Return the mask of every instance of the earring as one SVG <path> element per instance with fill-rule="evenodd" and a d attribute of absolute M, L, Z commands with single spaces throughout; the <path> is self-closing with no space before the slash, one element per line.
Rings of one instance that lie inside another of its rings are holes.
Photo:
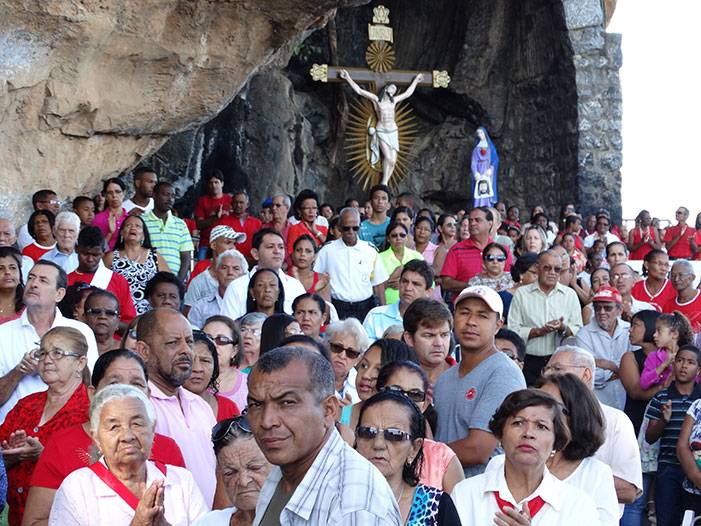
<path fill-rule="evenodd" d="M 557 452 L 556 450 L 552 450 L 550 456 L 551 458 L 554 457 Z"/>

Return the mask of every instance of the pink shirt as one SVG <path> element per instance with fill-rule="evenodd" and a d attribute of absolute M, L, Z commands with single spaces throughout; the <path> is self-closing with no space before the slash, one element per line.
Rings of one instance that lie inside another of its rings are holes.
<path fill-rule="evenodd" d="M 424 439 L 423 445 L 424 461 L 421 470 L 420 483 L 439 489 L 443 490 L 443 479 L 450 463 L 456 455 L 454 451 L 446 444 L 428 439 Z"/>
<path fill-rule="evenodd" d="M 110 211 L 108 207 L 104 210 L 96 214 L 91 225 L 99 228 L 105 237 L 109 234 L 109 217 Z M 117 219 L 115 231 L 108 243 L 109 251 L 113 251 L 116 244 L 119 233 L 119 230 L 123 221 L 129 216 L 123 207 L 121 217 Z"/>
<path fill-rule="evenodd" d="M 242 412 L 247 405 L 247 401 L 248 389 L 247 385 L 248 375 L 239 370 L 238 378 L 232 390 L 228 391 L 219 391 L 219 395 L 223 396 L 233 401 Z"/>
<path fill-rule="evenodd" d="M 76 470 L 67 476 L 57 491 L 51 510 L 48 522 L 49 526 L 109 526 L 130 524 L 135 514 L 134 510 L 87 467 Z M 188 526 L 209 510 L 194 481 L 191 473 L 185 469 L 168 465 L 166 477 L 150 460 L 147 464 L 147 488 L 156 480 L 165 479 L 164 499 L 165 519 L 171 526 Z"/>
<path fill-rule="evenodd" d="M 195 481 L 204 496 L 206 504 L 211 508 L 213 502 L 216 484 L 216 461 L 211 440 L 211 431 L 216 422 L 214 415 L 209 405 L 200 397 L 181 387 L 177 389 L 177 396 L 169 396 L 163 393 L 153 382 L 149 381 L 150 395 L 156 414 L 156 432 L 172 438 L 180 448 L 187 468 L 191 471 Z"/>
<path fill-rule="evenodd" d="M 659 376 L 656 370 L 660 365 L 664 363 L 667 358 L 667 352 L 663 347 L 653 352 L 649 353 L 644 362 L 643 370 L 640 376 L 640 387 L 645 390 L 656 384 L 664 383 L 672 372 L 672 365 L 668 366 Z"/>

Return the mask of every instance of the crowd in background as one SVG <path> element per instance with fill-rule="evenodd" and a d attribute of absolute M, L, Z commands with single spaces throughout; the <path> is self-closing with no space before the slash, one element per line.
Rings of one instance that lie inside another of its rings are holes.
<path fill-rule="evenodd" d="M 418 198 L 376 184 L 362 201 L 350 197 L 342 206 L 323 202 L 313 190 L 270 195 L 254 215 L 246 190 L 224 193 L 224 178 L 218 171 L 208 178 L 190 219 L 177 212 L 175 187 L 147 167 L 134 171 L 132 196 L 122 178 L 108 178 L 99 197 L 79 196 L 64 205 L 52 189 L 33 194 L 33 213 L 22 225 L 0 216 L 0 445 L 3 454 L 0 493 L 7 493 L 9 525 L 318 524 L 534 524 L 679 525 L 685 509 L 701 514 L 701 351 L 701 300 L 693 261 L 701 258 L 701 213 L 691 225 L 687 207 L 677 208 L 676 223 L 664 228 L 643 209 L 631 229 L 615 224 L 606 209 L 581 217 L 573 204 L 565 204 L 556 218 L 535 206 L 526 221 L 518 207 L 501 202 L 452 214 L 417 206 Z"/>

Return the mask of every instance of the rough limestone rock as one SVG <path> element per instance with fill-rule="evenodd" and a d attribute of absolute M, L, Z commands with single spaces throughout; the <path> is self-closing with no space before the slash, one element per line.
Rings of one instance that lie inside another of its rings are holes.
<path fill-rule="evenodd" d="M 323 26 L 336 7 L 357 4 L 364 0 L 0 0 L 0 164 L 3 176 L 0 182 L 0 208 L 17 214 L 27 208 L 32 190 L 44 187 L 55 188 L 64 199 L 86 190 L 94 191 L 103 177 L 116 175 L 158 149 L 172 134 L 204 123 L 223 110 L 251 76 L 266 66 L 286 63 L 294 46 L 312 29 Z"/>
<path fill-rule="evenodd" d="M 421 89 L 410 99 L 421 125 L 411 172 L 397 189 L 412 191 L 423 202 L 452 211 L 470 202 L 469 164 L 476 126 L 486 125 L 500 153 L 499 197 L 527 209 L 541 203 L 554 215 L 564 202 L 573 202 L 586 213 L 602 205 L 609 208 L 617 221 L 620 217 L 621 99 L 618 72 L 621 63 L 620 36 L 607 34 L 601 0 L 462 0 L 385 0 L 395 33 L 396 69 L 448 69 L 452 78 L 450 88 L 438 91 Z M 275 190 L 294 193 L 303 188 L 315 188 L 324 200 L 339 204 L 349 196 L 363 197 L 364 193 L 346 171 L 343 137 L 348 100 L 355 95 L 346 87 L 311 82 L 307 71 L 313 62 L 365 67 L 366 29 L 373 5 L 340 9 L 331 26 L 311 34 L 295 52 L 287 67 L 256 74 L 224 112 L 207 124 L 172 139 L 148 161 L 164 175 L 179 182 L 185 208 L 202 189 L 202 176 L 218 168 L 226 175 L 226 189 L 247 188 L 256 203 Z M 607 8 L 612 10 L 616 2 L 608 1 Z"/>

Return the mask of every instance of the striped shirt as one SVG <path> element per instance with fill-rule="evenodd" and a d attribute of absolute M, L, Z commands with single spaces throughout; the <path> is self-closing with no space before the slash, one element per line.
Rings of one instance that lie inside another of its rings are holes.
<path fill-rule="evenodd" d="M 147 226 L 152 246 L 161 254 L 166 261 L 170 270 L 174 273 L 178 274 L 181 264 L 180 253 L 194 250 L 191 236 L 185 222 L 181 219 L 172 215 L 173 214 L 169 211 L 165 222 L 156 216 L 152 210 L 146 214 L 142 214 L 142 218 Z"/>
<path fill-rule="evenodd" d="M 390 488 L 385 479 L 373 465 L 343 441 L 337 431 L 333 430 L 327 441 L 280 514 L 280 526 L 318 525 L 359 526 L 399 526 L 401 522 L 399 511 Z M 260 493 L 257 504 L 254 526 L 259 525 L 282 477 L 282 472 L 278 466 L 274 466 Z"/>
<path fill-rule="evenodd" d="M 701 389 L 695 382 L 691 395 L 681 395 L 676 388 L 676 384 L 673 382 L 668 389 L 660 391 L 652 398 L 646 412 L 645 416 L 651 420 L 660 420 L 662 417 L 662 407 L 667 401 L 671 400 L 672 404 L 672 413 L 671 418 L 665 427 L 660 438 L 660 449 L 658 457 L 658 463 L 679 466 L 680 464 L 676 454 L 676 447 L 682 424 L 689 409 L 693 402 L 701 397 Z"/>

